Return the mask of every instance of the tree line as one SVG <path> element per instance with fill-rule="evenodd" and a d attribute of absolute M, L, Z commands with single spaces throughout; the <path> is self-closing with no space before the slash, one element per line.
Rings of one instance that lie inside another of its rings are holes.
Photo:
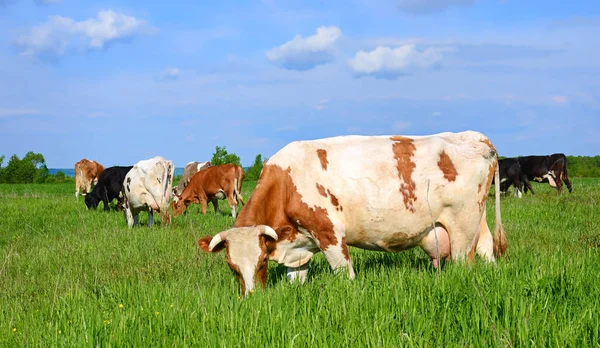
<path fill-rule="evenodd" d="M 50 174 L 47 167 L 44 156 L 42 154 L 29 151 L 21 160 L 15 153 L 5 165 L 5 155 L 0 156 L 0 184 L 61 183 L 75 183 L 75 178 L 68 176 L 63 172 L 59 171 L 55 174 Z M 215 152 L 211 159 L 212 165 L 218 165 L 230 163 L 242 166 L 239 156 L 233 153 L 229 153 L 225 147 L 216 146 Z M 263 162 L 262 155 L 258 154 L 255 158 L 254 163 L 245 171 L 245 180 L 257 180 L 263 167 Z"/>
<path fill-rule="evenodd" d="M 16 155 L 11 156 L 6 166 L 4 165 L 5 155 L 0 156 L 0 183 L 7 184 L 36 183 L 65 183 L 74 182 L 74 178 L 67 176 L 60 171 L 53 175 L 49 173 L 43 155 L 30 151 L 21 159 Z M 592 177 L 596 178 L 600 177 L 600 156 L 567 156 L 568 168 L 569 177 Z M 225 147 L 216 146 L 215 152 L 211 159 L 212 165 L 218 165 L 230 163 L 241 166 L 240 157 L 234 153 L 229 153 Z M 245 172 L 245 180 L 257 180 L 263 167 L 264 161 L 261 154 L 257 154 L 253 163 Z"/>

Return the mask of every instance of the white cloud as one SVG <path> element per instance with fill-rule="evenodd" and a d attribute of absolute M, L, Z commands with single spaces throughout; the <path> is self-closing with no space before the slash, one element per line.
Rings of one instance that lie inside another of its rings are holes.
<path fill-rule="evenodd" d="M 161 80 L 175 80 L 179 77 L 181 72 L 180 71 L 178 68 L 173 67 L 169 67 L 162 71 L 161 76 L 160 75 Z"/>
<path fill-rule="evenodd" d="M 420 15 L 424 14 L 437 13 L 442 12 L 453 6 L 459 7 L 460 6 L 466 7 L 474 4 L 476 0 L 401 0 L 398 6 L 400 10 L 407 13 Z"/>
<path fill-rule="evenodd" d="M 326 98 L 325 100 L 321 100 L 315 107 L 315 109 L 320 110 L 321 110 L 325 109 L 326 105 L 327 105 L 328 101 Z"/>
<path fill-rule="evenodd" d="M 15 40 L 15 44 L 22 55 L 31 56 L 38 56 L 55 57 L 63 55 L 69 51 L 84 52 L 88 50 L 104 49 L 110 44 L 119 40 L 131 39 L 137 35 L 150 33 L 153 29 L 145 21 L 129 16 L 115 12 L 111 9 L 99 11 L 96 18 L 90 18 L 83 21 L 76 21 L 71 18 L 60 16 L 50 16 L 48 21 L 32 28 L 28 34 L 21 35 Z"/>
<path fill-rule="evenodd" d="M 392 129 L 395 131 L 403 131 L 409 129 L 412 125 L 413 124 L 409 121 L 397 121 L 392 124 Z"/>
<path fill-rule="evenodd" d="M 287 69 L 303 71 L 311 69 L 319 65 L 331 62 L 334 58 L 333 49 L 335 43 L 341 37 L 342 33 L 340 29 L 334 26 L 327 27 L 323 26 L 318 28 L 316 34 L 305 38 L 299 35 L 297 35 L 291 40 L 278 47 L 273 48 L 266 53 L 268 60 L 273 63 Z"/>
<path fill-rule="evenodd" d="M 436 117 L 441 115 L 442 113 L 438 111 L 436 111 L 432 113 L 433 114 L 431 115 Z"/>
<path fill-rule="evenodd" d="M 560 104 L 566 104 L 568 102 L 568 98 L 565 96 L 553 96 L 551 97 L 554 102 Z"/>
<path fill-rule="evenodd" d="M 393 49 L 388 47 L 379 46 L 374 50 L 369 52 L 361 51 L 357 52 L 354 58 L 349 60 L 352 70 L 358 75 L 371 75 L 383 78 L 395 78 L 399 76 L 408 74 L 419 69 L 428 69 L 433 68 L 439 65 L 442 59 L 442 53 L 445 49 L 437 48 L 428 48 L 420 52 L 413 43 Z"/>
<path fill-rule="evenodd" d="M 5 117 L 24 116 L 31 115 L 40 113 L 39 112 L 39 111 L 35 109 L 23 108 L 0 108 L 0 117 Z"/>

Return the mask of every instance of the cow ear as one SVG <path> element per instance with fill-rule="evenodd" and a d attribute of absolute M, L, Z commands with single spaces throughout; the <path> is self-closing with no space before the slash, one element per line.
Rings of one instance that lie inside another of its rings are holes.
<path fill-rule="evenodd" d="M 206 252 L 211 252 L 215 253 L 221 251 L 225 246 L 225 240 L 223 240 L 213 247 L 212 252 L 210 249 L 210 245 L 213 238 L 212 236 L 206 236 L 198 240 L 198 245 L 200 249 Z"/>
<path fill-rule="evenodd" d="M 288 225 L 284 225 L 276 229 L 276 232 L 279 237 L 280 241 L 282 239 L 287 239 L 293 234 L 294 230 L 292 226 Z"/>

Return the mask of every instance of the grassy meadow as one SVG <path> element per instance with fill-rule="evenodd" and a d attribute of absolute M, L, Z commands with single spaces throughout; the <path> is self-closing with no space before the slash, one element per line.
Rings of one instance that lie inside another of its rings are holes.
<path fill-rule="evenodd" d="M 259 290 L 247 299 L 240 299 L 237 283 L 224 260 L 224 254 L 210 255 L 201 253 L 196 246 L 196 239 L 231 227 L 233 223 L 227 203 L 221 200 L 222 215 L 216 216 L 210 205 L 208 214 L 201 216 L 199 206 L 193 206 L 186 215 L 175 218 L 171 226 L 139 227 L 129 231 L 122 212 L 87 211 L 82 199 L 75 201 L 74 184 L 0 185 L 0 346 L 178 346 L 332 347 L 347 346 L 547 346 L 599 347 L 600 341 L 600 180 L 574 178 L 574 193 L 559 196 L 547 185 L 533 184 L 537 194 L 519 199 L 511 195 L 502 198 L 502 216 L 508 240 L 508 255 L 492 266 L 479 259 L 471 266 L 459 263 L 445 263 L 440 272 L 435 272 L 423 251 L 415 249 L 395 254 L 350 249 L 357 276 L 354 281 L 332 273 L 321 254 L 313 259 L 307 284 L 288 284 L 283 267 L 270 263 L 267 291 Z M 493 196 L 487 203 L 489 225 L 493 228 Z M 256 182 L 245 182 L 243 193 L 247 200 Z M 143 212 L 139 220 L 145 224 L 147 215 Z"/>

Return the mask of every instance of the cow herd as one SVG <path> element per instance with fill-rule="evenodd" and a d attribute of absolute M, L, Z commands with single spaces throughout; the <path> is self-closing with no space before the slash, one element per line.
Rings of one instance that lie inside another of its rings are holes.
<path fill-rule="evenodd" d="M 567 164 L 567 159 L 565 155 L 560 153 L 544 156 L 526 156 L 515 158 L 505 158 L 499 160 L 501 192 L 506 192 L 510 186 L 514 187 L 516 195 L 521 198 L 522 192 L 526 193 L 530 190 L 533 195 L 534 191 L 530 183 L 531 181 L 546 182 L 552 187 L 556 188 L 559 193 L 562 191 L 562 184 L 565 183 L 570 193 L 572 192 L 572 185 L 568 177 Z"/>
<path fill-rule="evenodd" d="M 212 202 L 217 213 L 219 212 L 217 199 L 227 199 L 232 207 L 232 217 L 236 217 L 238 201 L 242 203 L 241 186 L 245 174 L 241 167 L 230 164 L 219 166 L 212 166 L 210 162 L 191 162 L 186 165 L 183 176 L 178 185 L 173 189 L 172 184 L 175 169 L 172 162 L 158 156 L 153 158 L 140 161 L 133 166 L 115 166 L 104 169 L 101 165 L 94 161 L 83 159 L 75 164 L 76 180 L 76 198 L 78 199 L 80 186 L 85 196 L 85 204 L 88 209 L 96 209 L 102 200 L 105 211 L 110 211 L 109 203 L 115 199 L 117 200 L 117 210 L 123 210 L 127 223 L 130 228 L 138 224 L 140 211 L 148 211 L 148 225 L 152 226 L 154 222 L 153 213 L 159 213 L 163 224 L 169 224 L 171 217 L 169 206 L 172 197 L 173 214 L 176 216 L 184 212 L 188 205 L 192 203 L 200 203 L 202 207 L 202 212 L 206 214 L 206 205 L 208 201 Z M 90 190 L 93 183 L 94 187 Z"/>
<path fill-rule="evenodd" d="M 559 181 L 564 180 L 571 192 L 564 155 L 534 156 L 499 161 L 496 149 L 485 135 L 472 131 L 444 133 L 426 136 L 343 136 L 306 141 L 295 141 L 285 146 L 265 162 L 255 190 L 245 205 L 241 193 L 244 170 L 233 164 L 214 166 L 207 162 L 191 162 L 185 167 L 183 177 L 176 187 L 172 188 L 174 168 L 172 162 L 159 157 L 141 161 L 131 167 L 111 167 L 99 173 L 95 162 L 83 160 L 76 164 L 77 188 L 84 187 L 86 206 L 93 209 L 103 200 L 105 211 L 112 199 L 118 199 L 118 207 L 124 209 L 129 228 L 137 224 L 139 211 L 148 210 L 148 225 L 153 223 L 153 212 L 161 213 L 163 225 L 170 222 L 169 203 L 172 194 L 172 215 L 177 216 L 185 212 L 190 203 L 200 203 L 204 215 L 209 201 L 218 213 L 217 199 L 228 199 L 235 222 L 233 228 L 198 240 L 198 247 L 209 254 L 225 250 L 227 263 L 238 279 L 241 291 L 245 295 L 252 291 L 257 283 L 265 286 L 269 259 L 286 266 L 288 280 L 305 282 L 310 261 L 314 254 L 322 252 L 333 271 L 344 271 L 351 280 L 355 275 L 348 246 L 393 253 L 419 246 L 429 257 L 434 267 L 439 267 L 440 260 L 467 260 L 470 264 L 476 254 L 490 262 L 503 255 L 507 246 L 500 213 L 500 193 L 513 184 L 520 195 L 523 185 L 533 193 L 530 180 L 547 181 L 560 190 Z M 493 237 L 486 220 L 486 203 L 490 188 L 496 182 L 495 189 L 495 225 Z M 238 203 L 244 206 L 237 216 Z M 91 191 L 89 182 L 97 182 Z"/>

